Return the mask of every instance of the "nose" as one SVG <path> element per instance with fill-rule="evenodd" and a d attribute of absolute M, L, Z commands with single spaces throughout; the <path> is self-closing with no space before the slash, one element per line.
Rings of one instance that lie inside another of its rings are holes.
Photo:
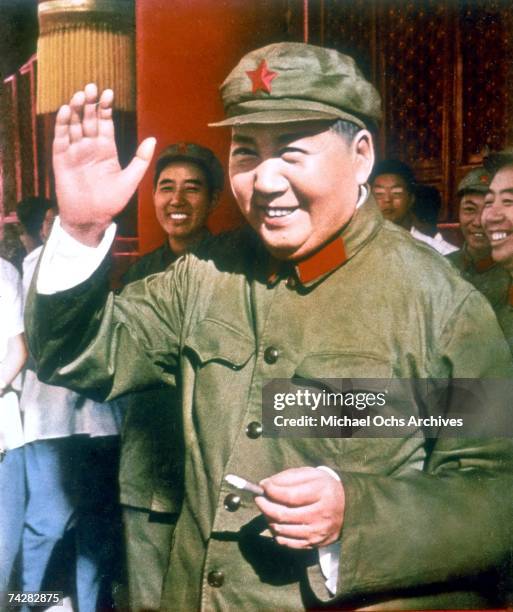
<path fill-rule="evenodd" d="M 482 217 L 483 219 L 484 209 L 482 213 L 476 212 L 469 224 L 471 226 L 475 229 L 482 229 L 483 226 Z"/>
<path fill-rule="evenodd" d="M 493 204 L 484 208 L 482 215 L 479 220 L 479 224 L 485 226 L 487 229 L 495 223 L 499 223 L 504 220 L 504 216 L 503 212 L 502 207 L 496 204 Z"/>
<path fill-rule="evenodd" d="M 254 170 L 254 189 L 255 193 L 267 199 L 272 199 L 284 193 L 288 188 L 288 181 L 282 173 L 280 168 L 281 160 L 274 158 L 270 158 L 261 162 Z"/>
<path fill-rule="evenodd" d="M 391 191 L 389 189 L 385 189 L 382 197 L 383 201 L 388 204 L 391 203 L 393 198 L 392 197 Z"/>
<path fill-rule="evenodd" d="M 183 197 L 182 190 L 178 189 L 171 191 L 169 197 L 169 201 L 168 203 L 174 206 L 178 206 L 183 205 Z"/>

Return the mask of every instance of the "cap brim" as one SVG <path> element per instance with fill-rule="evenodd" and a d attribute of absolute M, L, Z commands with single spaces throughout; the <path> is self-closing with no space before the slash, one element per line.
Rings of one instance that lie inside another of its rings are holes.
<path fill-rule="evenodd" d="M 306 121 L 335 121 L 339 119 L 343 119 L 354 123 L 363 129 L 367 128 L 363 121 L 351 114 L 342 112 L 338 113 L 329 113 L 317 111 L 303 110 L 271 110 L 259 111 L 233 116 L 222 121 L 208 124 L 209 127 L 230 127 L 246 125 L 262 125 L 299 122 Z"/>
<path fill-rule="evenodd" d="M 456 195 L 459 197 L 467 193 L 474 193 L 485 194 L 489 191 L 489 187 L 481 184 L 480 185 L 470 186 L 463 187 L 463 188 L 458 190 Z"/>

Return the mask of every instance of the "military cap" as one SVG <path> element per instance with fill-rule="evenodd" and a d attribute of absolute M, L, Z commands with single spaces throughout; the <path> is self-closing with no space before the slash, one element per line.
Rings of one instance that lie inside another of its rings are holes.
<path fill-rule="evenodd" d="M 491 179 L 490 173 L 483 167 L 478 167 L 469 171 L 458 184 L 457 195 L 460 196 L 468 192 L 487 193 Z"/>
<path fill-rule="evenodd" d="M 500 151 L 496 151 L 488 153 L 483 160 L 483 164 L 488 171 L 493 175 L 504 166 L 513 164 L 513 147 L 508 147 Z"/>
<path fill-rule="evenodd" d="M 216 126 L 231 126 L 249 124 L 268 124 L 315 120 L 348 120 L 363 128 L 376 125 L 381 117 L 381 99 L 375 87 L 366 80 L 353 59 L 334 50 L 301 43 L 278 43 L 261 48 L 246 54 L 228 76 L 220 88 L 226 116 L 226 120 L 209 125 Z"/>
<path fill-rule="evenodd" d="M 220 162 L 214 153 L 209 149 L 195 143 L 184 142 L 180 142 L 168 146 L 160 153 L 157 159 L 154 179 L 155 185 L 163 169 L 171 163 L 179 161 L 185 161 L 197 164 L 205 173 L 209 186 L 210 192 L 222 191 L 224 183 L 224 171 Z"/>

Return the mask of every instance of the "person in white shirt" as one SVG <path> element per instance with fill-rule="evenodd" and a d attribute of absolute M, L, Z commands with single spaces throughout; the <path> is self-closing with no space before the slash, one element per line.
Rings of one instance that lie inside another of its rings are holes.
<path fill-rule="evenodd" d="M 389 159 L 376 164 L 370 178 L 373 194 L 385 218 L 409 231 L 414 238 L 426 243 L 443 255 L 458 250 L 458 247 L 446 241 L 438 231 L 426 233 L 425 229 L 414 213 L 414 209 L 416 193 L 416 183 L 412 169 L 406 164 L 398 160 Z"/>
<path fill-rule="evenodd" d="M 8 262 L 0 257 L 0 318 L 2 322 L 0 326 L 0 488 L 2 499 L 0 515 L 0 594 L 11 586 L 11 576 L 14 562 L 19 549 L 22 534 L 25 499 L 23 452 L 23 436 L 17 396 L 9 387 L 24 365 L 27 355 L 23 333 L 22 287 L 19 272 Z"/>
<path fill-rule="evenodd" d="M 24 416 L 25 465 L 28 499 L 23 534 L 22 585 L 25 592 L 43 590 L 54 548 L 73 527 L 75 538 L 75 579 L 76 603 L 80 612 L 94 611 L 97 606 L 102 579 L 114 565 L 113 555 L 118 548 L 121 535 L 120 521 L 116 521 L 118 510 L 117 467 L 118 463 L 120 418 L 119 410 L 116 406 L 93 401 L 63 387 L 45 384 L 38 380 L 32 358 L 30 357 L 25 373 L 20 403 Z M 17 204 L 17 213 L 23 229 L 22 240 L 28 252 L 23 263 L 23 284 L 25 300 L 42 250 L 57 210 L 55 204 L 42 198 L 30 197 Z"/>

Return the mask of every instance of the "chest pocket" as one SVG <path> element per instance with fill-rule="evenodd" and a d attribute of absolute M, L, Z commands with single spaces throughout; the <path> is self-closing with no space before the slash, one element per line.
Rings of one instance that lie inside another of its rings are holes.
<path fill-rule="evenodd" d="M 309 379 L 344 378 L 385 379 L 391 379 L 393 372 L 393 364 L 377 354 L 366 352 L 349 351 L 337 352 L 329 352 L 309 353 L 296 368 L 296 376 Z"/>
<path fill-rule="evenodd" d="M 255 344 L 254 339 L 249 337 L 226 322 L 213 319 L 203 319 L 196 327 L 191 335 L 184 342 L 184 352 L 193 363 L 195 367 L 200 368 L 210 363 L 227 367 L 233 370 L 241 370 L 255 353 Z"/>

